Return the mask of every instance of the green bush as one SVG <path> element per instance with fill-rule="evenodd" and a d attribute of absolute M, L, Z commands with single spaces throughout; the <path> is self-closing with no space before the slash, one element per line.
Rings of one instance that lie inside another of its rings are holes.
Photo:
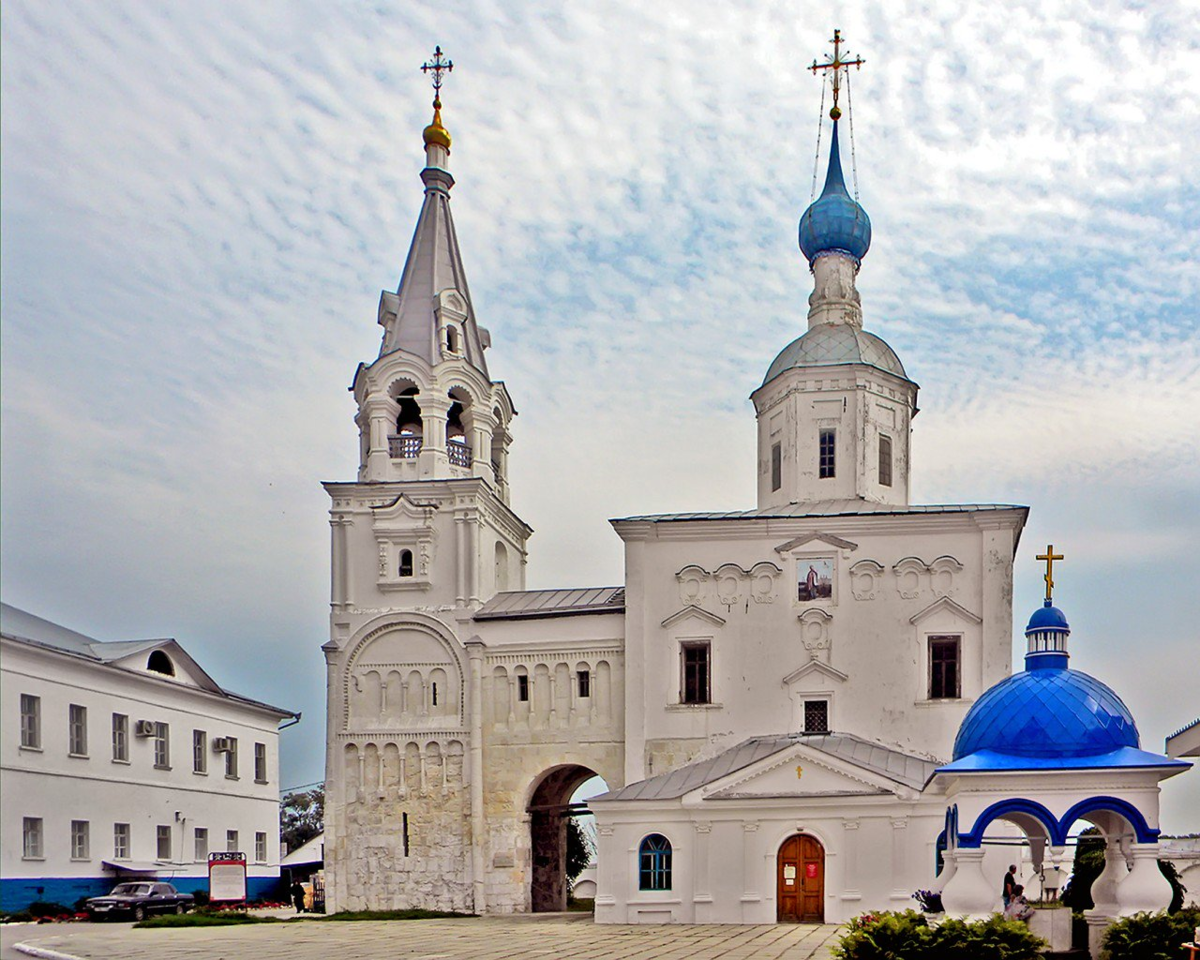
<path fill-rule="evenodd" d="M 241 912 L 228 911 L 219 913 L 205 912 L 197 912 L 177 915 L 167 914 L 153 917 L 134 924 L 134 928 L 157 928 L 202 927 L 283 922 L 277 918 L 252 915 Z"/>
<path fill-rule="evenodd" d="M 208 891 L 203 889 L 198 889 L 193 892 L 194 904 L 196 907 L 207 906 L 210 902 L 210 895 Z"/>
<path fill-rule="evenodd" d="M 53 917 L 57 917 L 65 915 L 73 915 L 74 910 L 66 906 L 56 902 L 40 901 L 33 901 L 26 910 L 33 918 Z"/>
<path fill-rule="evenodd" d="M 1180 945 L 1191 941 L 1195 928 L 1200 926 L 1200 907 L 1192 906 L 1171 914 L 1165 912 L 1151 913 L 1143 912 L 1117 921 L 1108 928 L 1102 940 L 1102 959 L 1107 960 L 1176 960 L 1184 955 Z"/>
<path fill-rule="evenodd" d="M 924 915 L 911 910 L 864 915 L 851 921 L 847 932 L 833 949 L 833 956 L 839 960 L 1036 960 L 1046 943 L 1032 934 L 1024 923 L 1006 920 L 997 914 L 983 921 L 946 920 L 936 926 L 931 926 Z"/>

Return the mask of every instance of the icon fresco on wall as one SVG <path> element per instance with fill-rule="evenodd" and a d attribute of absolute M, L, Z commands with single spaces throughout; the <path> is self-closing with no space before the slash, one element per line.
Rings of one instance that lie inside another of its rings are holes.
<path fill-rule="evenodd" d="M 798 565 L 798 601 L 805 602 L 832 598 L 833 559 L 812 559 L 810 560 L 801 560 Z"/>

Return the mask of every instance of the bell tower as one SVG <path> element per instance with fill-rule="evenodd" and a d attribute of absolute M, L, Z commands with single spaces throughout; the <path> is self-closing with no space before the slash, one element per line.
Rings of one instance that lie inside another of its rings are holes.
<path fill-rule="evenodd" d="M 847 190 L 840 157 L 838 101 L 845 72 L 865 61 L 842 59 L 840 31 L 835 31 L 833 56 L 825 63 L 811 65 L 814 73 L 824 71 L 831 79 L 833 95 L 831 147 L 823 193 L 804 211 L 799 224 L 799 243 L 815 282 L 809 300 L 808 331 L 784 348 L 772 363 L 761 386 L 751 395 L 758 419 L 757 487 L 759 508 L 835 500 L 862 500 L 894 505 L 909 504 L 911 419 L 916 415 L 917 384 L 910 380 L 897 356 L 885 341 L 863 329 L 863 312 L 855 281 L 871 242 L 871 224 L 865 210 Z"/>

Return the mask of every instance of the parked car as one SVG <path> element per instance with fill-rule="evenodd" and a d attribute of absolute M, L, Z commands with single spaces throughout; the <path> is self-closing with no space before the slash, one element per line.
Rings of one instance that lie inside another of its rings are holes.
<path fill-rule="evenodd" d="M 184 913 L 194 905 L 194 898 L 191 894 L 181 893 L 171 884 L 159 882 L 125 882 L 117 885 L 108 896 L 89 898 L 85 904 L 85 909 L 91 920 L 98 920 L 118 915 L 128 915 L 139 921 L 154 913 Z"/>

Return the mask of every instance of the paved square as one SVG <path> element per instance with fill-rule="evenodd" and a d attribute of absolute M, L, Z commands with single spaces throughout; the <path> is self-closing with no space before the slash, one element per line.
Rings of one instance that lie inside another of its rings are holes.
<path fill-rule="evenodd" d="M 85 924 L 39 928 L 27 926 L 7 928 L 4 932 L 5 957 L 10 956 L 13 943 L 22 941 L 85 960 L 327 960 L 375 960 L 382 957 L 415 960 L 528 960 L 535 958 L 577 960 L 827 960 L 838 929 L 835 925 L 698 926 L 596 926 L 587 915 L 388 922 L 310 922 L 205 928 L 134 930 L 128 925 Z"/>

